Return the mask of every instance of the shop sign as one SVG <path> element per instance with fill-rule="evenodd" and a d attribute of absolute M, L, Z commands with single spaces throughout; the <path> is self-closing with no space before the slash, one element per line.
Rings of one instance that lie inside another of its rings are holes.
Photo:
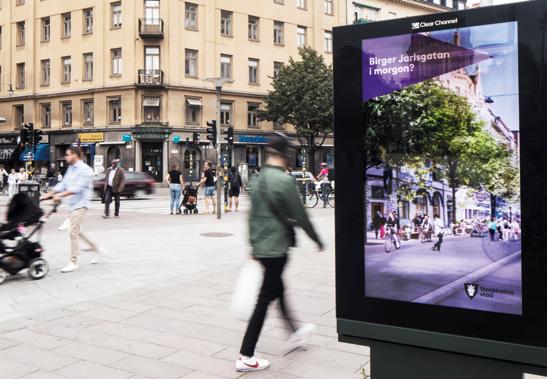
<path fill-rule="evenodd" d="M 132 136 L 129 134 L 123 134 L 122 137 L 122 142 L 128 143 L 132 142 Z"/>
<path fill-rule="evenodd" d="M 266 136 L 258 135 L 240 135 L 238 141 L 241 143 L 247 143 L 262 144 L 266 144 L 270 141 L 269 140 Z"/>
<path fill-rule="evenodd" d="M 165 139 L 169 138 L 169 134 L 172 133 L 170 129 L 166 127 L 155 127 L 149 126 L 151 127 L 135 127 L 131 130 L 136 139 Z"/>
<path fill-rule="evenodd" d="M 18 136 L 16 135 L 12 135 L 14 136 L 0 136 L 0 145 L 14 145 L 18 143 Z"/>
<path fill-rule="evenodd" d="M 102 155 L 95 155 L 94 158 L 93 167 L 94 165 L 94 170 L 96 174 L 100 173 L 104 171 L 104 156 Z"/>
<path fill-rule="evenodd" d="M 104 132 L 90 132 L 86 133 L 79 133 L 78 137 L 81 143 L 92 143 L 103 142 L 104 140 Z"/>

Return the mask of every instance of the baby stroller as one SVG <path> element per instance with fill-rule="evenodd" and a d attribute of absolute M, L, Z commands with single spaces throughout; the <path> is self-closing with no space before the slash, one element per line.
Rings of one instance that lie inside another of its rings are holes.
<path fill-rule="evenodd" d="M 33 238 L 42 230 L 43 224 L 47 221 L 47 217 L 56 211 L 58 205 L 55 205 L 50 213 L 45 218 L 43 211 L 25 194 L 19 193 L 14 196 L 9 205 L 7 213 L 7 222 L 0 226 L 0 284 L 4 282 L 9 275 L 14 275 L 26 268 L 30 277 L 34 280 L 45 278 L 49 270 L 49 263 L 42 257 L 43 249 L 37 238 Z M 29 232 L 28 227 L 34 227 Z"/>
<path fill-rule="evenodd" d="M 192 183 L 184 187 L 183 194 L 183 199 L 181 204 L 181 208 L 184 207 L 183 214 L 197 214 L 198 212 L 197 206 L 198 192 L 198 188 Z"/>

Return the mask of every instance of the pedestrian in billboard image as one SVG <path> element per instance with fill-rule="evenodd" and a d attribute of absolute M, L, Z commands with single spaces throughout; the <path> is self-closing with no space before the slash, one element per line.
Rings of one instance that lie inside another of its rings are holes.
<path fill-rule="evenodd" d="M 442 243 L 443 242 L 444 228 L 444 224 L 442 220 L 438 214 L 434 214 L 433 227 L 433 231 L 434 235 L 438 238 L 437 242 L 436 242 L 431 250 L 440 252 Z"/>
<path fill-rule="evenodd" d="M 382 225 L 382 214 L 377 210 L 373 218 L 373 227 L 375 234 L 375 238 L 378 239 L 378 235 L 381 227 Z"/>
<path fill-rule="evenodd" d="M 504 243 L 509 243 L 510 238 L 512 233 L 511 226 L 511 224 L 508 219 L 507 216 L 504 216 L 501 227 L 502 229 L 502 238 Z"/>
<path fill-rule="evenodd" d="M 120 165 L 119 159 L 113 159 L 110 167 L 106 170 L 105 177 L 104 190 L 105 208 L 103 218 L 109 218 L 110 214 L 110 205 L 114 198 L 115 205 L 114 216 L 118 218 L 120 210 L 120 196 L 125 187 L 125 174 L 123 169 Z"/>
<path fill-rule="evenodd" d="M 212 214 L 216 213 L 215 184 L 215 176 L 213 171 L 211 161 L 205 162 L 202 177 L 199 185 L 205 187 L 205 194 L 204 192 L 205 199 L 206 213 L 212 213 Z M 212 209 L 210 212 L 209 209 L 210 205 L 212 205 Z"/>
<path fill-rule="evenodd" d="M 380 239 L 384 240 L 383 239 L 385 238 L 385 228 L 387 221 L 386 215 L 384 214 L 381 215 L 380 224 Z"/>
<path fill-rule="evenodd" d="M 491 219 L 488 225 L 488 229 L 491 241 L 495 241 L 495 235 L 498 227 L 497 224 L 496 219 L 493 217 L 491 217 Z"/>
<path fill-rule="evenodd" d="M 180 204 L 180 200 L 182 189 L 183 180 L 182 173 L 179 169 L 179 167 L 177 164 L 173 164 L 166 178 L 169 185 L 170 193 L 170 214 L 173 215 L 175 210 L 177 214 L 181 214 Z"/>
<path fill-rule="evenodd" d="M 66 273 L 74 271 L 78 269 L 77 260 L 80 250 L 80 238 L 89 246 L 89 251 L 95 253 L 92 264 L 98 263 L 99 254 L 105 252 L 82 233 L 81 227 L 90 206 L 90 201 L 92 193 L 92 183 L 94 175 L 92 169 L 81 160 L 82 156 L 82 150 L 77 147 L 71 146 L 66 149 L 65 160 L 69 166 L 61 182 L 56 185 L 53 190 L 42 196 L 41 200 L 53 199 L 54 202 L 60 203 L 62 198 L 67 198 L 67 202 L 70 214 L 70 262 L 60 271 Z"/>
<path fill-rule="evenodd" d="M 256 301 L 255 309 L 249 321 L 243 340 L 239 357 L 236 361 L 236 370 L 241 372 L 262 370 L 270 366 L 266 359 L 259 359 L 254 356 L 256 345 L 264 323 L 269 304 L 275 300 L 279 299 L 280 308 L 288 328 L 292 333 L 289 341 L 291 350 L 305 344 L 305 337 L 313 331 L 314 325 L 306 324 L 298 328 L 292 318 L 285 299 L 282 275 L 287 262 L 289 249 L 296 245 L 294 228 L 299 225 L 317 245 L 319 251 L 323 251 L 323 244 L 311 223 L 299 198 L 292 178 L 285 174 L 291 153 L 295 148 L 287 137 L 281 133 L 274 133 L 267 148 L 268 157 L 265 166 L 253 185 L 251 210 L 249 220 L 249 227 L 252 258 L 258 260 L 263 268 L 264 276 L 258 299 L 249 299 L 250 303 Z"/>

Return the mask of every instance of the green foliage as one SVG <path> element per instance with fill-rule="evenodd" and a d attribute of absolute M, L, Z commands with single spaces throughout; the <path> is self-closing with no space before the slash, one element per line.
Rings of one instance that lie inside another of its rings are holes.
<path fill-rule="evenodd" d="M 325 63 L 323 57 L 310 47 L 300 49 L 299 54 L 301 59 L 297 60 L 290 58 L 289 63 L 281 68 L 279 76 L 273 79 L 273 90 L 269 92 L 265 100 L 265 109 L 259 113 L 259 118 L 264 120 L 293 124 L 299 136 L 308 136 L 319 137 L 327 135 L 333 131 L 333 77 L 332 68 Z"/>

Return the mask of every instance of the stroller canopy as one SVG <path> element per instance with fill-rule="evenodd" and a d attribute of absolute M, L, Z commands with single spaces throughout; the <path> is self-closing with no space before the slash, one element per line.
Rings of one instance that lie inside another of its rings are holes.
<path fill-rule="evenodd" d="M 1 226 L 0 230 L 5 230 L 17 227 L 19 224 L 30 225 L 38 223 L 44 213 L 38 205 L 37 206 L 27 194 L 19 193 L 14 195 L 8 207 L 6 217 L 6 224 Z"/>

